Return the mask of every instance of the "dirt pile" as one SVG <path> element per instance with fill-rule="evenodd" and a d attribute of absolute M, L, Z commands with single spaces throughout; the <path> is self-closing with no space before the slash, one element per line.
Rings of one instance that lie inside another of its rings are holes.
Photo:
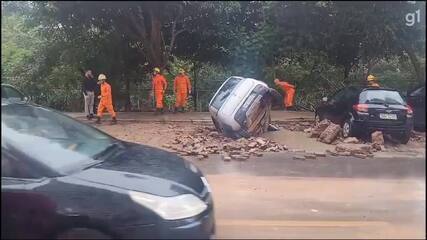
<path fill-rule="evenodd" d="M 260 137 L 242 138 L 235 140 L 225 137 L 217 132 L 213 127 L 200 126 L 192 134 L 179 134 L 168 144 L 163 145 L 163 147 L 170 149 L 184 156 L 195 156 L 201 160 L 208 157 L 208 154 L 221 154 L 224 161 L 237 160 L 243 161 L 247 159 L 251 156 L 262 156 L 264 152 L 281 152 L 287 150 L 287 146 L 279 144 L 268 139 Z"/>
<path fill-rule="evenodd" d="M 426 141 L 426 137 L 425 132 L 420 132 L 412 131 L 411 136 L 411 141 L 416 142 L 425 143 Z"/>

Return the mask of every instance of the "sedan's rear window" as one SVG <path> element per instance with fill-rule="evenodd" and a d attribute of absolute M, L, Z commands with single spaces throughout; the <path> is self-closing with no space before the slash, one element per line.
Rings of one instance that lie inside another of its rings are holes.
<path fill-rule="evenodd" d="M 405 105 L 405 102 L 397 91 L 383 90 L 368 90 L 361 92 L 359 99 L 360 104 L 361 103 L 372 104 L 388 104 Z"/>
<path fill-rule="evenodd" d="M 242 79 L 238 78 L 232 77 L 231 79 L 230 77 L 220 89 L 215 97 L 212 102 L 212 106 L 217 109 L 220 109 L 222 105 L 231 93 L 235 87 L 241 80 Z"/>

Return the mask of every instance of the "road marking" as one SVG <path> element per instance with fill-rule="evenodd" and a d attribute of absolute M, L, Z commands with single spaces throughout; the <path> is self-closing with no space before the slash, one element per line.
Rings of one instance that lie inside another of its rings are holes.
<path fill-rule="evenodd" d="M 369 227 L 388 226 L 389 223 L 381 221 L 320 221 L 322 220 L 316 221 L 302 221 L 280 220 L 256 220 L 234 219 L 235 220 L 229 219 L 218 219 L 215 223 L 219 226 L 234 226 L 257 227 L 362 227 L 366 226 Z"/>

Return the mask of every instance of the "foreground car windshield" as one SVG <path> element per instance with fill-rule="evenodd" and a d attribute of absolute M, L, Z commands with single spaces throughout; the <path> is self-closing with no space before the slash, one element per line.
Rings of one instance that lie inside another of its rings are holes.
<path fill-rule="evenodd" d="M 106 149 L 114 143 L 116 140 L 92 128 L 56 112 L 44 108 L 27 105 L 14 104 L 2 106 L 2 148 L 10 146 L 43 165 L 53 170 L 61 175 L 66 175 L 73 171 L 95 164 L 100 161 L 94 159 L 95 156 Z"/>
<path fill-rule="evenodd" d="M 360 103 L 373 104 L 394 104 L 405 105 L 405 101 L 402 98 L 399 93 L 395 91 L 383 90 L 366 90 L 368 91 L 363 91 L 360 95 Z"/>

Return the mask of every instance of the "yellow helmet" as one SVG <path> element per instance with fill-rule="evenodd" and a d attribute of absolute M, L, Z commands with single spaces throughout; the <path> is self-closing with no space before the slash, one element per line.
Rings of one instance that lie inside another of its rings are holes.
<path fill-rule="evenodd" d="M 183 74 L 184 72 L 185 74 L 185 70 L 182 68 L 180 68 L 179 71 L 179 73 Z"/>
<path fill-rule="evenodd" d="M 157 67 L 155 67 L 154 70 L 154 72 L 156 72 L 160 73 L 160 69 Z"/>
<path fill-rule="evenodd" d="M 106 76 L 107 75 L 101 74 L 98 76 L 98 80 L 106 80 L 107 79 Z"/>
<path fill-rule="evenodd" d="M 367 81 L 375 81 L 376 79 L 376 77 L 372 75 L 370 75 L 367 77 Z"/>

